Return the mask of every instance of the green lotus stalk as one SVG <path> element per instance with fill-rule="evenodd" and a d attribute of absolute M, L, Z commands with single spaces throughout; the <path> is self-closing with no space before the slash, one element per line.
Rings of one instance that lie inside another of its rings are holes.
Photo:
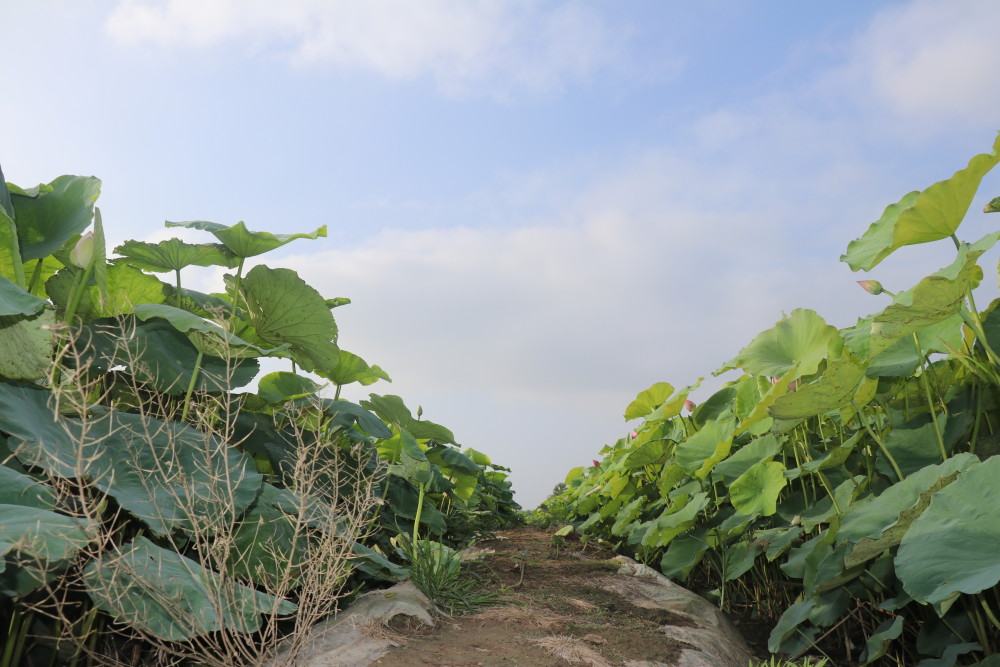
<path fill-rule="evenodd" d="M 235 317 L 239 304 L 242 273 L 244 267 L 245 257 L 241 257 L 236 272 L 234 282 L 234 289 L 231 316 Z"/>
<path fill-rule="evenodd" d="M 21 658 L 33 614 L 20 613 L 15 604 L 9 626 L 3 654 L 0 658 L 0 667 L 16 667 L 21 664 Z"/>
<path fill-rule="evenodd" d="M 929 383 L 926 376 L 925 369 L 921 369 L 918 379 L 923 390 L 927 403 L 942 461 L 944 461 L 948 458 L 943 439 L 942 430 L 939 423 L 930 389 Z M 916 332 L 912 336 L 918 357 L 925 362 Z"/>
<path fill-rule="evenodd" d="M 894 458 L 888 450 L 881 438 L 875 433 L 861 409 L 853 400 L 851 403 L 858 415 L 862 425 L 879 447 L 887 459 L 896 474 L 899 481 L 901 481 L 905 478 Z"/>
<path fill-rule="evenodd" d="M 415 516 L 413 532 L 412 545 L 411 544 L 413 560 L 416 561 L 418 555 L 417 548 L 417 544 L 419 537 L 419 525 L 421 517 L 423 504 L 425 493 L 425 483 L 421 482 L 419 486 L 418 502 Z"/>
<path fill-rule="evenodd" d="M 80 301 L 94 270 L 94 240 L 92 231 L 82 236 L 70 254 L 69 260 L 72 265 L 83 270 L 82 278 L 74 284 L 67 307 L 65 315 L 65 323 L 71 324 Z"/>
<path fill-rule="evenodd" d="M 39 258 L 36 262 L 32 274 L 31 280 L 27 288 L 28 293 L 35 294 L 41 278 L 43 263 L 43 259 Z"/>
<path fill-rule="evenodd" d="M 964 309 L 960 310 L 962 318 L 975 334 L 977 339 L 982 345 L 988 356 L 995 366 L 1000 366 L 1000 356 L 994 351 L 987 338 L 978 309 L 976 306 L 973 293 L 970 288 L 966 294 L 968 301 L 968 312 Z M 955 234 L 951 234 L 951 238 L 957 249 L 960 249 L 961 245 Z M 997 383 L 1000 384 L 1000 378 Z"/>
<path fill-rule="evenodd" d="M 175 269 L 175 304 L 177 307 L 181 307 L 182 294 L 181 289 L 181 278 L 180 269 Z"/>
<path fill-rule="evenodd" d="M 191 398 L 200 369 L 203 356 L 203 351 L 199 350 L 185 396 L 182 412 L 181 421 L 186 421 L 189 410 Z"/>
<path fill-rule="evenodd" d="M 1000 622 L 988 603 L 981 593 L 980 593 L 975 595 L 979 601 L 980 605 L 987 616 L 991 624 L 1000 632 Z"/>

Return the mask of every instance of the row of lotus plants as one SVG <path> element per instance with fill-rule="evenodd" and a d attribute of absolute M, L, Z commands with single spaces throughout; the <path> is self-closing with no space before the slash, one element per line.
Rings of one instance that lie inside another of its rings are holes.
<path fill-rule="evenodd" d="M 413 414 L 398 396 L 373 394 L 356 404 L 341 397 L 342 387 L 390 380 L 382 369 L 339 347 L 333 309 L 349 304 L 348 298 L 326 299 L 291 270 L 246 261 L 294 241 L 326 236 L 326 227 L 299 234 L 275 234 L 201 221 L 165 224 L 202 230 L 212 243 L 126 241 L 108 256 L 97 198 L 102 183 L 95 177 L 63 176 L 35 188 L 0 187 L 0 626 L 0 665 L 153 664 L 259 664 L 280 647 L 286 659 L 302 646 L 313 623 L 331 613 L 346 594 L 405 574 L 415 552 L 400 548 L 400 536 L 449 548 L 516 519 L 517 511 L 505 470 L 484 454 L 458 445 L 451 430 Z M 182 274 L 190 266 L 227 268 L 224 293 L 206 294 L 182 286 Z M 285 359 L 289 369 L 260 376 L 260 358 Z M 256 377 L 256 391 L 244 389 Z"/>
<path fill-rule="evenodd" d="M 841 257 L 852 269 L 869 271 L 902 246 L 939 241 L 954 244 L 955 262 L 895 294 L 873 280 L 858 281 L 865 290 L 890 300 L 883 309 L 839 330 L 812 310 L 796 309 L 753 340 L 715 374 L 740 369 L 744 373 L 695 407 L 688 397 L 694 386 L 678 389 L 661 382 L 640 393 L 625 411 L 625 420 L 642 420 L 628 436 L 601 451 L 604 460 L 570 471 L 564 488 L 547 503 L 565 509 L 575 530 L 608 541 L 668 575 L 703 589 L 725 608 L 744 607 L 774 621 L 768 649 L 793 657 L 820 650 L 839 664 L 887 664 L 947 667 L 954 665 L 1000 665 L 1000 369 L 1000 299 L 979 311 L 972 293 L 985 277 L 979 258 L 1000 240 L 996 230 L 970 243 L 957 235 L 985 174 L 1000 161 L 1000 137 L 990 153 L 977 155 L 955 175 L 893 203 Z M 1000 211 L 999 197 L 986 205 L 985 212 Z"/>

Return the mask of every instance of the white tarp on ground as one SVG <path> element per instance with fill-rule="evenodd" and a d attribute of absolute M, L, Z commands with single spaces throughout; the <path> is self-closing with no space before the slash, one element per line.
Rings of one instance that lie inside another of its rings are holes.
<path fill-rule="evenodd" d="M 753 658 L 742 637 L 722 612 L 706 600 L 674 583 L 656 571 L 620 555 L 617 559 L 622 565 L 617 574 L 601 578 L 595 584 L 622 597 L 637 606 L 652 609 L 662 609 L 686 618 L 693 626 L 664 626 L 660 628 L 665 635 L 694 647 L 683 651 L 680 661 L 672 665 L 661 663 L 632 661 L 629 667 L 746 667 Z M 431 602 L 407 580 L 385 590 L 373 591 L 363 595 L 337 616 L 314 627 L 305 649 L 293 659 L 283 651 L 263 667 L 367 667 L 397 644 L 373 631 L 399 614 L 410 616 L 428 625 L 434 625 Z"/>

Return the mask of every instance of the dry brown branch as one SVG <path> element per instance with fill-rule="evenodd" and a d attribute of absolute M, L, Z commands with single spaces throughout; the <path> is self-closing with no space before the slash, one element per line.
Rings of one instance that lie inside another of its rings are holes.
<path fill-rule="evenodd" d="M 73 418 L 65 430 L 77 443 L 71 474 L 48 475 L 60 513 L 91 522 L 98 529 L 68 569 L 52 577 L 39 566 L 37 577 L 52 580 L 20 601 L 22 610 L 51 620 L 59 635 L 50 638 L 65 665 L 85 658 L 97 665 L 160 667 L 188 661 L 210 666 L 251 665 L 265 661 L 280 641 L 291 661 L 317 621 L 333 612 L 344 595 L 355 542 L 370 530 L 376 502 L 374 486 L 382 469 L 365 465 L 375 453 L 314 418 L 320 406 L 304 404 L 275 412 L 275 424 L 290 441 L 290 455 L 280 477 L 266 474 L 267 481 L 293 492 L 283 496 L 282 512 L 257 515 L 256 523 L 235 503 L 254 467 L 241 472 L 220 464 L 235 445 L 240 403 L 231 396 L 195 392 L 187 422 L 197 431 L 177 429 L 181 401 L 135 381 L 139 360 L 122 344 L 118 350 L 130 372 L 117 371 L 101 374 L 87 373 L 88 343 L 67 337 L 52 388 L 54 412 Z M 206 619 L 195 617 L 185 603 L 183 591 L 161 593 L 129 556 L 134 540 L 141 537 L 182 556 L 186 573 L 211 600 L 211 610 L 200 609 L 199 614 L 232 621 L 246 605 L 247 586 L 276 601 L 254 618 L 262 621 L 255 632 L 226 628 L 181 641 L 160 637 L 151 630 L 122 622 L 95 608 L 90 598 L 105 599 L 104 607 L 129 606 L 125 590 L 143 589 L 148 610 L 167 615 L 181 632 L 193 632 Z M 156 499 L 153 519 L 168 529 L 159 535 L 103 492 L 117 475 L 140 482 L 147 495 Z M 143 416 L 138 430 L 111 421 L 115 412 L 93 408 L 111 405 Z M 248 531 L 281 529 L 282 544 L 246 539 Z M 121 447 L 118 467 L 96 465 L 109 447 Z M 278 611 L 280 601 L 291 601 L 298 607 L 293 615 Z M 132 333 L 123 327 L 114 334 L 123 343 Z M 89 565 L 101 577 L 84 577 Z M 220 576 L 206 579 L 204 569 Z M 147 456 L 151 446 L 158 448 L 154 457 Z"/>

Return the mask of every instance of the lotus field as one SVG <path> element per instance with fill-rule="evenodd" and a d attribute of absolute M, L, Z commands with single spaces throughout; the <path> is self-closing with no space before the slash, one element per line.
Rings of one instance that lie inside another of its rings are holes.
<path fill-rule="evenodd" d="M 409 576 L 454 612 L 488 596 L 468 584 L 443 589 L 439 574 L 460 569 L 453 549 L 520 519 L 506 470 L 391 394 L 373 393 L 354 403 L 342 391 L 391 380 L 386 371 L 339 347 L 335 311 L 350 299 L 324 297 L 290 269 L 267 267 L 255 258 L 290 243 L 326 236 L 326 227 L 298 234 L 275 234 L 204 221 L 165 223 L 202 232 L 206 243 L 128 241 L 109 251 L 99 208 L 100 181 L 93 177 L 63 176 L 34 188 L 0 187 L 0 602 L 0 665 L 260 665 L 280 650 L 293 657 L 314 625 L 356 592 Z M 696 406 L 684 389 L 660 382 L 638 394 L 623 415 L 639 424 L 589 466 L 575 468 L 538 512 L 561 521 L 557 536 L 576 532 L 585 540 L 600 540 L 705 594 L 724 609 L 768 625 L 770 652 L 784 657 L 825 654 L 833 664 L 1000 665 L 1000 298 L 980 309 L 972 293 L 986 279 L 980 258 L 1000 241 L 1000 230 L 969 241 L 959 229 L 985 175 L 1000 161 L 1000 140 L 951 177 L 892 204 L 840 258 L 855 271 L 869 271 L 907 245 L 938 242 L 954 245 L 954 261 L 905 291 L 860 279 L 879 310 L 840 330 L 812 310 L 794 309 L 715 372 L 743 372 Z M 184 286 L 185 270 L 194 265 L 225 270 L 224 291 L 209 295 Z M 264 358 L 277 358 L 285 369 L 260 375 Z"/>
<path fill-rule="evenodd" d="M 504 469 L 473 449 L 459 447 L 451 430 L 413 414 L 398 396 L 374 394 L 356 404 L 341 397 L 343 387 L 390 380 L 385 371 L 340 348 L 333 309 L 349 304 L 349 298 L 325 298 L 291 270 L 244 263 L 292 241 L 326 236 L 326 227 L 299 234 L 274 234 L 201 221 L 166 224 L 203 231 L 208 243 L 126 241 L 109 260 L 100 211 L 95 206 L 102 183 L 95 177 L 65 176 L 27 190 L 10 184 L 0 190 L 0 632 L 0 666 L 114 664 L 257 664 L 279 647 L 293 657 L 311 625 L 330 614 L 348 593 L 404 576 L 423 553 L 439 554 L 514 520 L 518 514 Z M 184 269 L 193 266 L 228 268 L 223 294 L 203 294 L 183 286 Z M 262 358 L 281 359 L 288 369 L 260 376 L 255 391 L 239 391 L 258 375 Z"/>
<path fill-rule="evenodd" d="M 671 577 L 706 591 L 721 607 L 773 621 L 769 650 L 789 656 L 823 652 L 835 663 L 935 666 L 1000 664 L 1000 300 L 978 308 L 972 292 L 985 279 L 998 280 L 991 268 L 986 279 L 979 259 L 1000 240 L 1000 231 L 966 240 L 960 228 L 983 177 L 1000 161 L 1000 138 L 991 153 L 978 155 L 950 178 L 904 196 L 848 246 L 841 259 L 855 271 L 869 271 L 894 252 L 916 244 L 940 242 L 954 245 L 954 262 L 895 294 L 873 280 L 858 281 L 882 309 L 838 330 L 812 310 L 796 309 L 753 340 L 715 373 L 738 369 L 744 373 L 695 407 L 687 398 L 692 389 L 658 383 L 640 393 L 624 412 L 626 420 L 642 420 L 631 434 L 602 450 L 603 461 L 570 470 L 563 489 L 543 506 L 567 519 L 562 533 L 573 531 L 604 540 Z M 1000 197 L 986 205 L 986 213 L 1000 211 Z"/>

